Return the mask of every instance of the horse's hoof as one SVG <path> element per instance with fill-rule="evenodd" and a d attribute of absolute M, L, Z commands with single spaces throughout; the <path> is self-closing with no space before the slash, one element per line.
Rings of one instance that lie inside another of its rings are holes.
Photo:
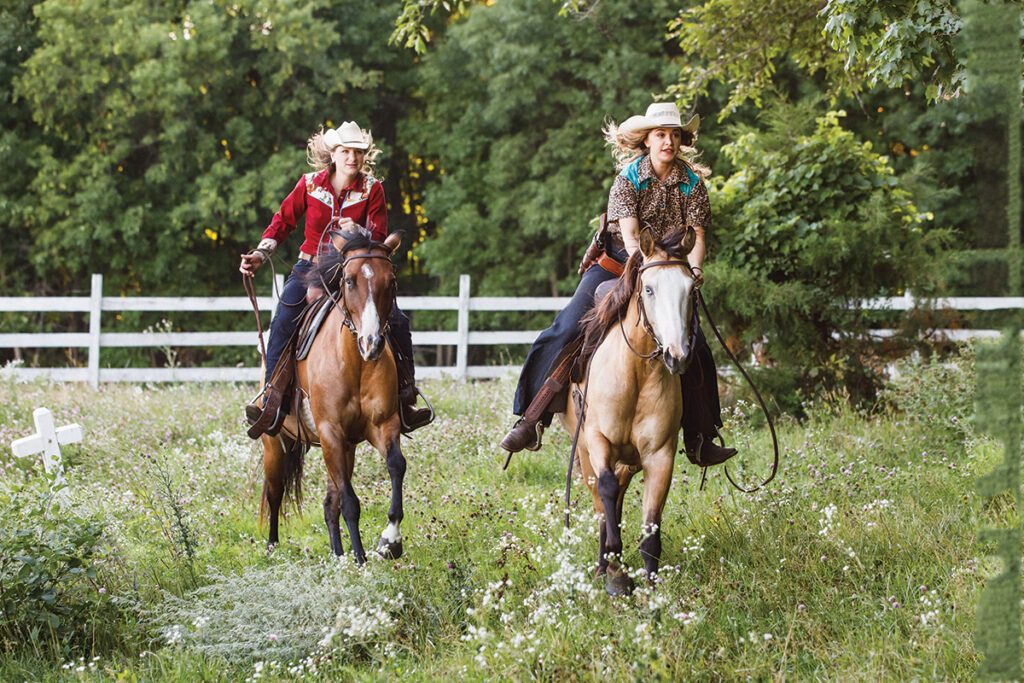
<path fill-rule="evenodd" d="M 377 551 L 381 556 L 382 558 L 395 560 L 400 558 L 403 554 L 403 545 L 401 540 L 391 543 L 381 536 L 378 546 Z"/>
<path fill-rule="evenodd" d="M 633 579 L 624 572 L 614 573 L 609 572 L 605 576 L 605 585 L 607 594 L 612 597 L 623 596 L 627 596 L 631 594 L 635 587 Z"/>

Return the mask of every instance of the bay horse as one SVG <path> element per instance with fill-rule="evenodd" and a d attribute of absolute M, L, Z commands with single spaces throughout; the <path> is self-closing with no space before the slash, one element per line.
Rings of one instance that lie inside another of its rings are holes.
<path fill-rule="evenodd" d="M 624 272 L 608 295 L 599 300 L 585 320 L 582 364 L 586 366 L 585 382 L 574 382 L 570 388 L 576 398 L 582 394 L 583 422 L 577 436 L 578 463 L 601 521 L 597 575 L 604 575 L 606 591 L 612 596 L 630 593 L 635 585 L 622 566 L 621 524 L 624 495 L 635 472 L 643 471 L 642 538 L 639 548 L 650 580 L 657 571 L 661 553 L 660 524 L 672 477 L 683 406 L 679 377 L 691 363 L 696 323 L 697 280 L 685 259 L 696 239 L 693 229 L 673 231 L 656 243 L 650 229 L 641 231 L 639 249 L 629 258 Z M 570 435 L 576 433 L 579 418 L 575 400 L 570 400 L 560 420 Z"/>
<path fill-rule="evenodd" d="M 330 236 L 337 253 L 321 257 L 308 279 L 311 285 L 325 284 L 335 302 L 305 358 L 297 363 L 296 390 L 304 393 L 298 415 L 288 415 L 279 436 L 262 435 L 264 480 L 261 517 L 269 513 L 269 545 L 278 543 L 278 516 L 285 497 L 300 501 L 303 458 L 307 445 L 321 445 L 327 473 L 327 494 L 322 507 L 333 554 L 344 554 L 338 516 L 344 517 L 355 561 L 362 565 L 366 558 L 359 530 L 360 502 L 352 486 L 356 444 L 366 440 L 383 456 L 391 481 L 391 499 L 387 523 L 376 549 L 383 557 L 397 559 L 403 552 L 400 524 L 403 518 L 402 487 L 407 463 L 400 447 L 400 421 L 395 360 L 385 338 L 398 286 L 390 258 L 400 242 L 402 233 L 392 233 L 382 242 L 372 241 L 368 233 L 334 233 Z"/>

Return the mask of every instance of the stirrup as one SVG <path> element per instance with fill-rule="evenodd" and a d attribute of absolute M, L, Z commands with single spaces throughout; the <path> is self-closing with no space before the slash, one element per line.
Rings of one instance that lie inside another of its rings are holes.
<path fill-rule="evenodd" d="M 245 418 L 250 426 L 254 425 L 259 419 L 263 411 L 262 405 L 258 402 L 265 398 L 269 385 L 265 385 L 258 394 L 253 397 L 244 407 Z"/>
<path fill-rule="evenodd" d="M 414 387 L 415 396 L 422 397 L 429 411 L 429 418 L 421 424 L 410 425 L 406 423 L 403 407 L 399 407 L 399 414 L 401 426 L 401 433 L 406 434 L 421 427 L 427 426 L 433 422 L 436 416 L 435 412 L 430 402 L 424 394 L 420 391 L 418 387 Z M 410 405 L 415 407 L 415 401 Z"/>

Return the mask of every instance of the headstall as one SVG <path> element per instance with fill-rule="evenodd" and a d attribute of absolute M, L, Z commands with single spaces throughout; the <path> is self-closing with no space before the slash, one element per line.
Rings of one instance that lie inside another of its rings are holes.
<path fill-rule="evenodd" d="M 630 350 L 640 358 L 649 359 L 660 357 L 663 353 L 663 345 L 656 335 L 650 323 L 643 304 L 640 273 L 650 268 L 662 266 L 675 266 L 685 268 L 693 279 L 696 280 L 696 276 L 688 262 L 681 260 L 661 260 L 642 264 L 637 271 L 635 288 L 638 311 L 638 320 L 636 324 L 643 323 L 646 335 L 654 341 L 656 349 L 648 354 L 641 353 L 632 346 L 624 330 L 621 311 L 619 315 L 619 326 L 625 342 Z M 694 320 L 689 329 L 689 345 L 692 346 L 696 335 L 697 328 L 696 321 Z M 693 286 L 689 294 L 690 301 L 695 301 L 697 296 L 698 288 Z M 693 311 L 695 320 L 698 307 L 694 306 Z"/>

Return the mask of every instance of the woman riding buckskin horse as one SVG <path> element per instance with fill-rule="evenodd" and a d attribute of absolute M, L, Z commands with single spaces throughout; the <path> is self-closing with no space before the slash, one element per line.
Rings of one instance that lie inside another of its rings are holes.
<path fill-rule="evenodd" d="M 374 161 L 380 150 L 374 146 L 371 134 L 349 120 L 336 129 L 321 130 L 308 140 L 307 161 L 314 171 L 303 175 L 282 203 L 255 250 L 241 256 L 240 272 L 250 278 L 295 228 L 300 217 L 305 214 L 304 241 L 300 248 L 299 256 L 284 286 L 270 330 L 266 354 L 264 393 L 271 385 L 270 381 L 287 343 L 295 331 L 307 298 L 306 276 L 330 242 L 327 234 L 333 229 L 348 231 L 358 228 L 367 230 L 373 240 L 382 242 L 388 235 L 386 205 L 382 184 L 371 175 Z M 407 432 L 427 424 L 431 418 L 431 410 L 416 408 L 417 396 L 414 379 L 413 353 L 409 320 L 395 305 L 390 320 L 391 337 L 394 343 L 403 426 Z M 252 403 L 245 408 L 249 422 L 257 422 L 262 411 Z"/>
<path fill-rule="evenodd" d="M 696 115 L 683 124 L 677 106 L 671 103 L 650 104 L 644 116 L 632 116 L 618 126 L 609 123 L 604 132 L 621 169 L 610 190 L 603 254 L 593 262 L 590 249 L 580 266 L 581 280 L 569 304 L 559 314 L 551 326 L 540 334 L 529 352 L 520 377 L 514 401 L 514 413 L 522 416 L 500 444 L 508 452 L 539 449 L 543 428 L 549 426 L 553 413 L 547 409 L 551 398 L 568 383 L 568 363 L 561 362 L 562 351 L 581 336 L 580 320 L 593 304 L 596 290 L 601 283 L 615 279 L 629 256 L 638 249 L 641 228 L 650 228 L 657 239 L 676 229 L 694 228 L 697 239 L 687 258 L 695 274 L 702 279 L 706 232 L 711 218 L 708 195 L 702 178 L 709 170 L 693 161 L 695 154 L 692 148 L 700 122 Z M 684 449 L 691 462 L 704 467 L 722 463 L 734 455 L 737 450 L 720 446 L 713 441 L 722 425 L 715 364 L 706 340 L 698 325 L 694 349 L 697 359 L 682 376 Z M 544 382 L 554 382 L 547 391 Z"/>

